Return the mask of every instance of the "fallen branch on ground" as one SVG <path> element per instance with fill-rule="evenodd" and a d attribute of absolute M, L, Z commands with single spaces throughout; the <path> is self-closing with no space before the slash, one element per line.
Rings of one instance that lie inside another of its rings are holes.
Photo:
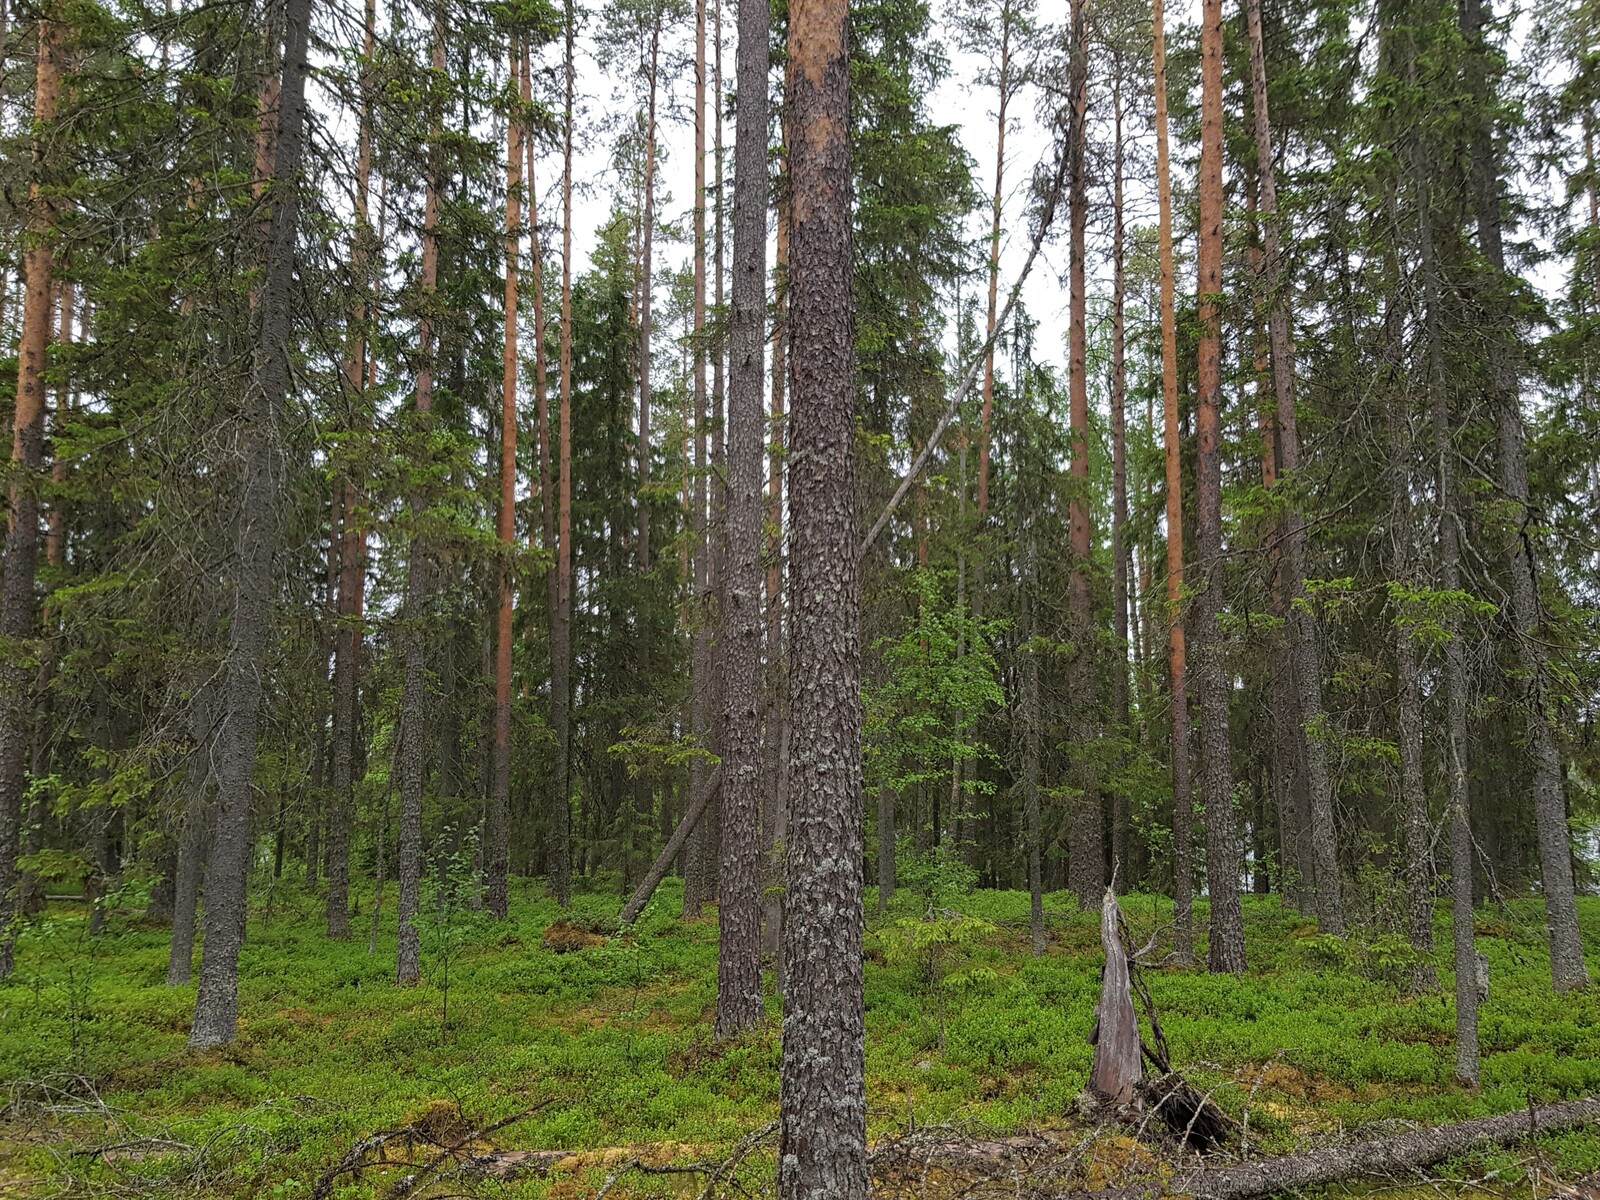
<path fill-rule="evenodd" d="M 1359 1142 L 1346 1143 L 1285 1156 L 1183 1171 L 1172 1176 L 1094 1192 L 1058 1193 L 1062 1200 L 1151 1200 L 1170 1195 L 1192 1196 L 1197 1200 L 1243 1200 L 1370 1176 L 1390 1175 L 1414 1171 L 1475 1149 L 1512 1143 L 1530 1133 L 1570 1129 L 1600 1122 L 1600 1097 L 1590 1097 L 1535 1109 L 1476 1119 Z"/>

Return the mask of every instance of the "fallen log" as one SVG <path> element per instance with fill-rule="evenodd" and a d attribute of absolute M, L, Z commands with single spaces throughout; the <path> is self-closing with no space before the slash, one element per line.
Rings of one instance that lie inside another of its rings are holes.
<path fill-rule="evenodd" d="M 691 798 L 691 803 L 673 834 L 619 914 L 619 923 L 624 926 L 633 924 L 670 868 L 682 847 L 711 802 L 720 791 L 722 768 L 720 762 L 712 771 L 697 796 Z"/>
<path fill-rule="evenodd" d="M 1453 1156 L 1489 1146 L 1507 1145 L 1533 1132 L 1565 1130 L 1600 1122 L 1600 1096 L 1582 1099 L 1359 1142 L 1347 1143 L 1280 1157 L 1259 1159 L 1237 1164 L 1181 1171 L 1165 1179 L 1155 1179 L 1099 1191 L 1058 1193 L 1062 1200 L 1156 1200 L 1164 1196 L 1191 1196 L 1198 1200 L 1244 1200 L 1365 1177 L 1394 1175 L 1428 1167 Z"/>

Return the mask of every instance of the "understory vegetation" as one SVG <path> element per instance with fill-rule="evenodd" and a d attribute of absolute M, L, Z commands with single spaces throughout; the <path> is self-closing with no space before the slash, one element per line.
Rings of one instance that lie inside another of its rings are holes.
<path fill-rule="evenodd" d="M 124 905 L 91 940 L 82 904 L 56 900 L 19 947 L 16 971 L 1 988 L 0 1068 L 9 1100 L 0 1136 L 0 1194 L 51 1195 L 71 1185 L 86 1194 L 305 1196 L 355 1147 L 387 1129 L 431 1129 L 443 1143 L 538 1107 L 482 1141 L 499 1149 L 583 1152 L 502 1178 L 451 1178 L 418 1195 L 592 1196 L 633 1155 L 647 1164 L 717 1163 L 778 1114 L 778 1002 L 767 989 L 765 1023 L 743 1037 L 716 1043 L 709 1029 L 716 998 L 716 919 L 680 921 L 681 889 L 669 879 L 635 926 L 615 933 L 616 890 L 578 892 L 564 911 L 529 881 L 515 881 L 511 920 L 491 923 L 469 906 L 436 905 L 423 933 L 423 983 L 392 986 L 393 916 L 381 910 L 376 940 L 330 941 L 320 934 L 320 899 L 285 879 L 258 890 L 241 959 L 240 1040 L 203 1055 L 184 1049 L 194 988 L 165 985 L 168 935 Z M 1272 895 L 1244 899 L 1254 967 L 1246 980 L 1154 965 L 1143 973 L 1177 1065 L 1238 1119 L 1250 1153 L 1283 1153 L 1333 1138 L 1382 1133 L 1600 1092 L 1600 991 L 1558 995 L 1549 988 L 1540 903 L 1517 900 L 1478 909 L 1477 944 L 1489 962 L 1490 998 L 1481 1006 L 1482 1089 L 1455 1085 L 1446 906 L 1435 915 L 1445 993 L 1411 993 L 1408 942 L 1374 930 L 1330 940 Z M 1079 913 L 1071 892 L 1045 896 L 1051 944 L 1040 959 L 1029 956 L 1027 892 L 979 890 L 930 900 L 909 888 L 880 916 L 870 893 L 865 982 L 869 1137 L 876 1144 L 926 1126 L 955 1125 L 966 1135 L 1069 1130 L 1083 1184 L 1112 1183 L 1132 1141 L 1081 1114 L 1101 962 L 1097 913 Z M 1569 1179 L 1600 1170 L 1600 1132 L 1562 1133 L 1438 1169 L 1436 1176 L 1500 1194 L 1526 1194 L 1532 1173 Z M 1137 894 L 1123 901 L 1132 934 L 1159 965 L 1169 945 L 1170 901 Z M 610 1194 L 698 1193 L 700 1178 L 622 1172 Z M 403 1174 L 368 1167 L 331 1182 L 330 1196 L 383 1196 Z M 770 1144 L 746 1159 L 751 1190 L 770 1189 Z M 1579 900 L 1585 943 L 1600 943 L 1600 898 Z M 356 918 L 364 934 L 372 917 L 370 880 Z"/>

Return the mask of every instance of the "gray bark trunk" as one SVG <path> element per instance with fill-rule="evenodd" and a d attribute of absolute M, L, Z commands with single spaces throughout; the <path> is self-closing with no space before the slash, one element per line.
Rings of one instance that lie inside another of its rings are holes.
<path fill-rule="evenodd" d="M 791 76 L 788 108 L 798 136 L 789 149 L 793 200 L 791 238 L 789 519 L 791 535 L 790 707 L 793 743 L 788 852 L 778 1186 L 779 1200 L 865 1200 L 867 1193 L 862 955 L 860 620 L 856 476 L 849 127 L 848 5 L 842 0 L 797 0 L 789 13 Z"/>
<path fill-rule="evenodd" d="M 271 632 L 274 561 L 277 536 L 278 428 L 289 381 L 290 304 L 293 284 L 310 0 L 288 0 L 284 19 L 285 40 L 271 186 L 264 277 L 259 301 L 260 331 L 237 441 L 242 457 L 242 491 L 235 543 L 236 585 L 224 684 L 224 712 L 216 738 L 217 805 L 207 880 L 205 934 L 196 1007 L 188 1045 L 200 1049 L 235 1040 L 237 1025 L 238 958 L 245 921 L 257 718 L 263 688 L 262 673 Z"/>

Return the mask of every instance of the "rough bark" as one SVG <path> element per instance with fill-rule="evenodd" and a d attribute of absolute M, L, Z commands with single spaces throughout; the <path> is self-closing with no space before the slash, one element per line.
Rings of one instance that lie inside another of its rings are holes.
<path fill-rule="evenodd" d="M 1030 928 L 1032 953 L 1036 957 L 1043 955 L 1046 945 L 1042 898 L 1041 768 L 1042 715 L 1040 689 L 1038 648 L 1032 640 L 1036 637 L 1037 579 L 1037 538 L 1031 526 L 1027 532 L 1024 578 L 1022 591 L 1025 645 L 1023 664 L 1023 778 L 1028 881 L 1030 896 Z"/>
<path fill-rule="evenodd" d="M 769 0 L 739 0 L 736 81 L 738 97 L 733 205 L 733 264 L 727 450 L 727 568 L 722 645 L 724 724 L 718 980 L 716 1034 L 725 1037 L 757 1024 L 761 1017 L 760 871 L 762 786 L 758 702 L 761 685 L 763 472 L 762 467 L 766 251 L 769 29 Z"/>
<path fill-rule="evenodd" d="M 1220 419 L 1222 401 L 1220 307 L 1224 201 L 1222 171 L 1222 0 L 1204 0 L 1200 33 L 1202 94 L 1197 263 L 1198 315 L 1196 429 L 1197 457 L 1196 510 L 1197 551 L 1203 575 L 1194 603 L 1203 795 L 1207 836 L 1207 877 L 1211 915 L 1208 968 L 1215 973 L 1243 973 L 1245 961 L 1239 890 L 1240 859 L 1239 830 L 1233 804 L 1229 710 L 1231 688 L 1226 665 L 1226 647 L 1218 619 L 1223 603 Z"/>
<path fill-rule="evenodd" d="M 651 354 L 653 291 L 653 247 L 655 216 L 655 181 L 657 162 L 657 107 L 661 18 L 658 10 L 652 22 L 646 79 L 647 95 L 645 134 L 645 158 L 642 186 L 640 248 L 639 361 L 639 402 L 637 460 L 638 482 L 638 535 L 637 554 L 640 573 L 647 573 L 651 570 L 650 511 L 646 496 L 651 464 Z M 649 647 L 641 641 L 641 656 L 647 663 Z"/>
<path fill-rule="evenodd" d="M 1157 154 L 1158 236 L 1165 482 L 1168 650 L 1171 701 L 1170 722 L 1170 750 L 1173 805 L 1173 851 L 1174 955 L 1181 964 L 1193 961 L 1193 876 L 1191 838 L 1193 820 L 1190 775 L 1185 619 L 1181 441 L 1178 388 L 1170 160 L 1167 109 L 1163 0 L 1155 0 L 1152 8 L 1154 101 Z"/>
<path fill-rule="evenodd" d="M 1069 418 L 1071 442 L 1069 528 L 1072 569 L 1069 579 L 1069 621 L 1076 650 L 1073 658 L 1071 723 L 1075 740 L 1085 746 L 1094 738 L 1095 672 L 1092 652 L 1093 634 L 1089 578 L 1091 539 L 1089 504 L 1086 247 L 1088 200 L 1088 37 L 1085 0 L 1070 0 L 1071 37 L 1068 127 L 1069 299 Z M 1098 783 L 1083 763 L 1082 795 L 1072 804 L 1069 885 L 1082 909 L 1095 903 L 1104 887 L 1105 872 L 1102 811 Z"/>
<path fill-rule="evenodd" d="M 241 459 L 241 491 L 235 539 L 235 593 L 224 679 L 224 711 L 216 737 L 217 808 L 212 833 L 200 981 L 189 1046 L 199 1049 L 235 1040 L 237 1024 L 238 957 L 244 933 L 257 717 L 263 688 L 262 674 L 273 621 L 273 571 L 277 534 L 279 427 L 289 380 L 290 303 L 293 284 L 310 0 L 287 0 L 284 51 L 271 184 L 267 190 L 267 238 L 262 249 L 265 269 L 258 310 L 259 332 L 237 438 Z"/>
<path fill-rule="evenodd" d="M 428 715 L 431 704 L 429 681 L 430 636 L 426 624 L 431 609 L 434 573 L 432 552 L 421 530 L 413 529 L 406 581 L 406 625 L 399 735 L 399 819 L 396 982 L 404 986 L 416 982 L 420 975 L 420 937 L 414 922 L 419 907 L 422 866 L 422 796 L 426 773 Z M 425 186 L 420 285 L 424 310 L 418 333 L 420 358 L 415 387 L 415 414 L 425 429 L 430 424 L 433 410 L 436 339 L 432 307 L 437 295 L 441 190 L 438 159 L 441 131 L 437 120 L 431 130 Z M 436 75 L 445 70 L 443 13 L 435 4 L 430 65 Z M 425 498 L 418 493 L 411 498 L 413 520 L 420 518 Z"/>
<path fill-rule="evenodd" d="M 896 874 L 895 867 L 895 796 L 893 788 L 886 784 L 879 787 L 877 799 L 877 830 L 878 840 L 876 860 L 878 891 L 877 911 L 880 915 L 888 912 L 894 895 Z"/>
<path fill-rule="evenodd" d="M 487 866 L 485 906 L 497 920 L 508 916 L 508 881 L 510 861 L 510 747 L 514 577 L 512 566 L 515 532 L 518 356 L 518 273 L 521 244 L 520 195 L 525 148 L 521 118 L 507 118 L 504 302 L 499 500 L 495 532 L 502 552 L 495 636 L 495 681 L 489 801 L 487 808 L 485 843 Z M 520 77 L 520 55 L 513 40 L 509 57 L 512 73 Z"/>
<path fill-rule="evenodd" d="M 763 897 L 763 955 L 773 958 L 775 991 L 782 992 L 783 841 L 787 806 L 788 759 L 783 602 L 783 453 L 785 441 L 785 388 L 787 369 L 787 281 L 789 211 L 786 161 L 779 175 L 774 270 L 774 327 L 772 336 L 771 421 L 768 467 L 768 528 L 766 591 L 767 616 L 766 651 L 768 674 L 768 707 L 764 725 L 765 779 L 763 838 L 767 858 Z M 781 121 L 783 144 L 787 146 L 787 119 Z"/>
<path fill-rule="evenodd" d="M 32 689 L 36 673 L 27 650 L 37 633 L 35 581 L 40 533 L 39 489 L 43 481 L 45 397 L 44 373 L 51 336 L 54 292 L 52 285 L 55 205 L 39 176 L 45 164 L 44 141 L 35 141 L 28 201 L 28 244 L 24 254 L 24 296 L 19 341 L 5 556 L 0 566 L 0 635 L 8 645 L 0 665 L 0 979 L 11 974 L 15 935 L 12 925 L 19 894 L 16 858 L 19 848 L 26 769 L 32 730 Z M 33 118 L 34 128 L 40 135 L 55 119 L 61 88 L 62 56 L 60 22 L 38 19 Z"/>
<path fill-rule="evenodd" d="M 780 1200 L 864 1200 L 867 1195 L 862 968 L 860 617 L 855 450 L 847 0 L 796 0 L 789 12 L 790 52 L 794 65 L 788 104 L 795 129 L 805 133 L 791 145 L 790 475 L 791 583 L 790 689 L 793 787 L 789 825 L 778 1189 Z"/>

